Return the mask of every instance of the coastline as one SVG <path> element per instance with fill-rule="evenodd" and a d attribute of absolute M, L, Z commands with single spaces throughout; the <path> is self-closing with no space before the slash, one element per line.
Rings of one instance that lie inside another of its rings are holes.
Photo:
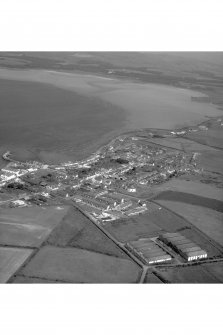
<path fill-rule="evenodd" d="M 97 144 L 87 148 L 83 156 L 79 157 L 76 157 L 72 160 L 71 158 L 67 159 L 61 159 L 61 161 L 54 164 L 58 165 L 70 162 L 73 163 L 79 163 L 88 160 L 92 155 L 96 155 L 99 152 L 103 151 L 104 148 L 121 137 L 130 136 L 130 134 L 134 137 L 134 133 L 147 132 L 150 134 L 155 133 L 166 133 L 163 138 L 168 138 L 171 134 L 175 133 L 177 136 L 177 131 L 179 132 L 178 138 L 184 138 L 185 133 L 190 133 L 191 129 L 198 129 L 194 131 L 197 131 L 201 126 L 205 127 L 205 124 L 211 121 L 216 121 L 219 117 L 212 117 L 207 120 L 199 123 L 190 127 L 186 126 L 177 128 L 171 130 L 156 128 L 147 128 L 128 130 L 124 129 L 117 131 L 119 132 L 114 132 L 105 138 L 100 139 L 100 146 L 98 142 Z M 8 150 L 3 152 L 1 147 L 0 149 L 0 171 L 4 167 L 11 163 L 19 163 L 28 162 L 32 159 L 20 159 L 17 152 L 14 158 L 13 154 Z M 37 158 L 36 161 L 44 164 L 45 163 L 50 165 L 54 163 L 50 162 L 50 163 L 43 159 L 42 161 Z M 215 149 L 219 150 L 221 149 L 217 147 L 209 146 Z M 3 162 L 5 166 L 1 166 L 1 162 Z M 32 160 L 35 161 L 35 159 Z"/>
<path fill-rule="evenodd" d="M 67 157 L 60 152 L 48 151 L 40 150 L 37 155 L 37 159 L 44 160 L 51 156 L 52 162 L 56 156 L 57 162 L 67 160 L 78 160 L 87 158 L 93 152 L 117 136 L 125 132 L 144 129 L 144 128 L 165 129 L 173 130 L 191 126 L 195 126 L 205 121 L 210 117 L 222 116 L 222 111 L 216 108 L 217 106 L 204 103 L 192 102 L 200 112 L 194 118 L 193 111 L 189 112 L 186 107 L 191 96 L 191 94 L 199 96 L 205 95 L 197 91 L 157 84 L 151 84 L 127 82 L 126 80 L 114 79 L 88 74 L 77 74 L 57 71 L 39 70 L 11 70 L 0 67 L 0 79 L 31 82 L 49 85 L 52 87 L 79 94 L 88 98 L 96 98 L 123 112 L 124 116 L 123 124 L 100 136 L 99 140 L 84 144 L 82 149 L 73 153 Z M 171 106 L 176 109 L 181 105 L 181 101 L 186 106 L 182 109 L 187 119 L 181 120 L 181 114 L 178 119 L 176 112 L 172 113 Z M 148 114 L 150 119 L 154 119 L 152 123 L 147 121 L 147 103 L 149 98 L 152 102 L 152 106 L 154 106 L 154 110 L 149 110 Z M 173 94 L 175 95 L 163 101 L 158 111 L 157 101 L 159 102 L 162 93 L 166 95 Z M 166 101 L 169 103 L 168 110 L 165 105 Z M 212 115 L 207 115 L 206 111 L 212 112 Z M 136 107 L 141 103 L 141 110 Z M 21 148 L 21 151 L 25 150 L 28 148 Z M 174 106 L 174 100 L 178 102 Z M 138 100 L 134 98 L 137 94 Z M 155 95 L 155 100 L 151 99 Z M 0 162 L 0 166 L 5 164 Z"/>

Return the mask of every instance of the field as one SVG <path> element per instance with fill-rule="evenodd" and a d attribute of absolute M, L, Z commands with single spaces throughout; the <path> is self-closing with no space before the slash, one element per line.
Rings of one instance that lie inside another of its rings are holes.
<path fill-rule="evenodd" d="M 162 279 L 163 277 L 164 281 L 164 282 L 177 283 L 219 283 L 220 281 L 213 276 L 208 272 L 200 266 L 187 266 L 185 267 L 167 268 L 163 269 L 159 269 L 159 273 Z"/>
<path fill-rule="evenodd" d="M 130 241 L 149 236 L 153 237 L 158 235 L 162 232 L 161 231 L 160 227 L 156 225 L 153 221 L 149 220 L 147 216 L 145 215 L 138 215 L 138 216 L 134 218 L 124 219 L 120 219 L 116 221 L 112 222 L 106 224 L 105 229 L 118 239 L 120 241 L 124 243 Z"/>
<path fill-rule="evenodd" d="M 155 201 L 163 200 L 174 201 L 176 202 L 190 204 L 209 208 L 219 212 L 223 212 L 223 202 L 218 200 L 204 197 L 182 192 L 167 191 L 162 193 L 161 193 L 153 199 L 157 200 Z"/>
<path fill-rule="evenodd" d="M 216 148 L 222 149 L 223 147 L 223 134 L 222 127 L 220 126 L 213 129 L 209 129 L 205 131 L 199 131 L 195 133 L 191 133 L 187 135 L 187 138 L 191 139 L 198 142 L 199 143 L 209 146 L 212 146 Z"/>
<path fill-rule="evenodd" d="M 0 216 L 0 245 L 20 246 L 29 247 L 38 247 L 47 237 L 56 225 L 58 225 L 63 218 L 66 214 L 68 210 L 67 206 L 60 207 L 60 210 L 56 207 L 46 207 L 46 208 L 35 206 L 30 207 L 9 209 L 1 209 Z"/>
<path fill-rule="evenodd" d="M 149 271 L 148 271 L 144 281 L 144 283 L 153 284 L 162 284 L 163 282 L 153 273 Z"/>
<path fill-rule="evenodd" d="M 215 149 L 199 143 L 197 143 L 187 138 L 182 138 L 178 137 L 176 138 L 172 137 L 167 137 L 165 138 L 155 138 L 149 139 L 149 142 L 161 145 L 165 147 L 165 146 L 178 150 L 182 150 L 186 152 L 193 152 L 200 151 L 198 152 L 209 151 L 216 151 Z"/>
<path fill-rule="evenodd" d="M 222 283 L 223 283 L 223 262 L 212 262 L 214 263 L 203 264 L 202 267 L 203 268 L 214 276 Z"/>
<path fill-rule="evenodd" d="M 33 250 L 21 248 L 16 248 L 0 247 L 0 283 L 5 283 L 18 269 L 25 262 L 28 257 L 32 254 Z"/>
<path fill-rule="evenodd" d="M 23 276 L 17 276 L 17 275 L 13 277 L 9 280 L 9 283 L 25 284 L 29 284 L 33 283 L 38 284 L 47 284 L 58 283 L 58 281 L 54 280 L 49 280 L 45 279 L 35 278 Z"/>
<path fill-rule="evenodd" d="M 223 74 L 222 65 L 222 54 L 218 52 L 190 52 L 192 53 L 186 52 L 12 52 L 1 52 L 0 57 L 2 65 L 9 66 L 9 62 L 15 67 L 17 63 L 21 63 L 21 68 L 54 68 L 74 70 L 79 67 L 80 70 L 85 71 L 90 71 L 90 69 L 95 72 L 105 69 L 106 70 L 113 68 L 124 68 L 141 71 L 143 70 L 149 73 L 155 73 L 158 79 L 160 74 L 171 74 L 171 76 L 178 75 L 182 77 L 182 75 L 197 76 L 202 73 L 202 78 L 210 77 L 213 78 L 214 75 L 219 76 Z"/>
<path fill-rule="evenodd" d="M 80 249 L 72 248 L 62 248 L 47 246 L 41 249 L 19 274 L 26 275 L 24 276 L 53 280 L 58 280 L 75 283 L 134 283 L 139 279 L 140 273 L 140 269 L 136 264 L 131 261 L 101 254 Z"/>
<path fill-rule="evenodd" d="M 49 237 L 45 243 L 51 245 L 61 247 L 73 247 L 85 249 L 93 251 L 100 253 L 122 258 L 128 257 L 105 235 L 86 217 L 77 209 L 71 208 L 68 214 L 62 221 L 54 230 Z"/>
<path fill-rule="evenodd" d="M 223 213 L 218 212 L 208 208 L 175 201 L 159 200 L 160 205 L 162 205 L 182 216 L 192 224 L 214 240 L 223 246 Z"/>
<path fill-rule="evenodd" d="M 223 154 L 221 150 L 211 151 L 203 152 L 198 158 L 198 166 L 202 167 L 205 170 L 223 174 L 222 173 L 223 159 Z"/>
<path fill-rule="evenodd" d="M 218 189 L 221 189 L 222 195 L 221 201 L 222 199 L 223 201 L 223 175 L 219 173 L 202 171 L 202 173 L 194 175 L 183 175 L 178 178 L 181 180 L 193 181 L 197 182 L 202 183 L 206 185 L 209 185 Z"/>
<path fill-rule="evenodd" d="M 176 231 L 184 228 L 190 226 L 190 225 L 187 221 L 182 218 L 179 217 L 173 213 L 172 213 L 164 208 L 160 209 L 162 210 L 155 211 L 151 213 L 148 215 L 148 219 L 149 219 L 153 222 L 163 230 L 169 232 L 174 232 Z"/>
<path fill-rule="evenodd" d="M 154 188 L 154 192 L 156 192 L 156 194 L 161 193 L 161 197 L 162 195 L 161 191 L 162 192 L 167 191 L 174 191 L 173 193 L 178 192 L 187 194 L 192 195 L 203 197 L 207 198 L 214 199 L 221 201 L 223 200 L 223 190 L 217 188 L 213 186 L 195 181 L 178 179 L 174 178 L 167 182 L 163 185 L 155 187 Z"/>
<path fill-rule="evenodd" d="M 182 229 L 188 226 L 188 224 L 185 220 L 180 218 L 174 214 L 169 212 L 165 209 L 158 209 L 148 214 L 141 214 L 131 218 L 126 219 L 122 219 L 112 222 L 106 224 L 105 229 L 117 238 L 120 242 L 126 242 L 138 239 L 144 237 L 152 237 L 157 236 L 165 231 L 169 232 L 173 232 L 179 229 Z"/>
<path fill-rule="evenodd" d="M 205 200 L 206 199 L 222 201 L 223 199 L 223 175 L 216 172 L 210 172 L 204 171 L 200 173 L 193 175 L 183 175 L 176 178 L 173 178 L 163 184 L 159 185 L 154 185 L 150 187 L 143 187 L 137 194 L 137 196 L 147 200 L 154 199 L 158 199 L 166 194 L 171 195 L 176 198 L 178 197 L 177 193 L 182 194 L 189 199 L 194 196 L 200 197 L 200 202 L 203 196 Z"/>

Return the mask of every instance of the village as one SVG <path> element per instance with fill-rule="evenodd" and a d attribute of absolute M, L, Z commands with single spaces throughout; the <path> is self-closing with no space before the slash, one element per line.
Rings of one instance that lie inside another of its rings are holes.
<path fill-rule="evenodd" d="M 57 165 L 49 165 L 38 162 L 18 162 L 12 159 L 10 151 L 5 154 L 5 158 L 10 161 L 6 167 L 1 170 L 0 179 L 0 206 L 6 207 L 29 206 L 34 204 L 41 206 L 60 204 L 69 201 L 73 202 L 101 224 L 121 218 L 140 214 L 148 211 L 149 203 L 140 199 L 136 194 L 140 191 L 145 190 L 154 185 L 162 184 L 171 178 L 186 174 L 200 173 L 196 166 L 196 153 L 190 154 L 177 150 L 165 148 L 150 142 L 145 138 L 126 134 L 116 138 L 85 160 L 77 162 L 69 162 Z"/>

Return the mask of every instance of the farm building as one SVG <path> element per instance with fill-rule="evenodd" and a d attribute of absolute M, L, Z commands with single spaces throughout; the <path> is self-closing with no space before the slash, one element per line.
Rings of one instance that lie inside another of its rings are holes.
<path fill-rule="evenodd" d="M 162 242 L 169 246 L 177 252 L 184 258 L 188 261 L 191 261 L 200 259 L 207 258 L 207 251 L 203 250 L 197 245 L 193 242 L 185 237 L 179 233 L 165 233 L 167 234 L 160 235 L 159 238 Z"/>
<path fill-rule="evenodd" d="M 168 254 L 159 246 L 152 240 L 149 238 L 142 238 L 136 241 L 132 241 L 127 243 L 126 246 L 129 250 L 133 251 L 136 255 L 137 256 L 142 259 L 148 264 L 158 263 L 170 261 L 173 258 Z"/>

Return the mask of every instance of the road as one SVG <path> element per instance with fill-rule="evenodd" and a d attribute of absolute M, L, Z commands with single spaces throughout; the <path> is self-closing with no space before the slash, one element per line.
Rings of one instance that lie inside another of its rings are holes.
<path fill-rule="evenodd" d="M 80 207 L 75 204 L 72 205 L 77 209 L 85 216 L 89 219 L 90 219 L 93 224 L 105 235 L 116 244 L 117 247 L 119 248 L 133 260 L 133 262 L 137 263 L 138 267 L 139 265 L 142 271 L 139 281 L 139 283 L 143 283 L 148 269 L 148 266 L 143 263 L 126 248 L 124 243 L 119 242 L 117 239 L 108 232 L 101 226 L 98 224 L 96 219 L 95 219 L 90 215 L 83 211 Z"/>

